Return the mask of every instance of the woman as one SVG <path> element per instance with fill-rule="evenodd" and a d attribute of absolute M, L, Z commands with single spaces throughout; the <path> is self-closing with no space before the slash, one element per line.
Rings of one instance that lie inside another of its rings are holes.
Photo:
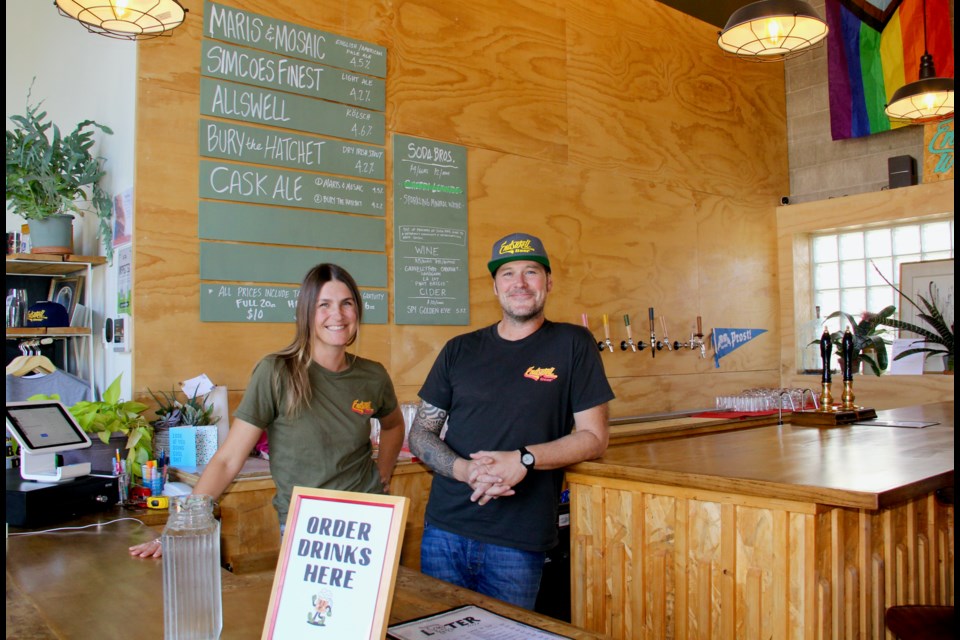
<path fill-rule="evenodd" d="M 346 348 L 355 342 L 362 315 L 362 301 L 355 280 L 340 266 L 325 263 L 316 266 L 306 275 L 301 288 L 296 311 L 296 336 L 290 345 L 258 362 L 226 438 L 203 472 L 192 492 L 217 498 L 235 478 L 265 430 L 268 437 L 270 470 L 278 491 L 274 499 L 282 531 L 294 486 L 375 493 L 386 493 L 404 437 L 403 418 L 391 380 L 382 364 L 347 353 Z M 372 460 L 369 433 L 369 418 L 378 418 L 381 424 L 379 456 L 375 464 Z M 139 557 L 161 557 L 160 539 L 130 547 L 131 555 Z"/>

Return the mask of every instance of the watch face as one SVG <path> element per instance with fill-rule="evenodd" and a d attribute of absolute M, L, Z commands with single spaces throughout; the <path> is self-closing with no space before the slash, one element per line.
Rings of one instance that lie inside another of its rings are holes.
<path fill-rule="evenodd" d="M 521 461 L 524 466 L 530 466 L 534 464 L 534 457 L 531 453 L 527 453 L 522 455 Z"/>

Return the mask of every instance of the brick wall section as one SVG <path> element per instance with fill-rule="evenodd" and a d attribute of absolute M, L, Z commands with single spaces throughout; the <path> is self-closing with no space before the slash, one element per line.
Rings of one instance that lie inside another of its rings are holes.
<path fill-rule="evenodd" d="M 918 181 L 922 182 L 923 127 L 910 126 L 862 138 L 835 141 L 831 139 L 826 43 L 813 50 L 785 62 L 785 75 L 790 189 L 790 203 L 806 202 L 885 189 L 888 184 L 888 158 L 901 155 L 912 155 L 917 161 Z M 811 4 L 821 17 L 825 16 L 823 0 L 812 0 Z M 950 6 L 952 26 L 954 5 L 951 0 Z"/>

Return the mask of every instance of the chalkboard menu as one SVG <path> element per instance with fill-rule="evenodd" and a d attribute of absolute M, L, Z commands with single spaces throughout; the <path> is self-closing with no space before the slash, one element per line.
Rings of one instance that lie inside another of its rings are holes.
<path fill-rule="evenodd" d="M 253 123 L 269 125 L 313 133 L 331 135 L 364 142 L 383 144 L 385 137 L 385 122 L 383 113 L 346 105 L 225 81 L 203 78 L 200 83 L 201 114 Z"/>
<path fill-rule="evenodd" d="M 383 216 L 385 207 L 384 184 L 377 182 L 366 182 L 330 176 L 287 170 L 236 164 L 225 162 L 200 161 L 200 196 L 240 202 L 279 205 Z"/>
<path fill-rule="evenodd" d="M 219 283 L 202 283 L 200 287 L 201 311 L 201 321 L 272 323 L 294 322 L 300 287 L 252 285 L 242 285 Z M 387 324 L 387 292 L 361 289 L 364 324 Z"/>
<path fill-rule="evenodd" d="M 249 47 L 273 52 L 292 57 L 356 71 L 364 74 L 382 78 L 386 78 L 386 49 L 381 46 L 305 27 L 300 25 L 245 11 L 212 2 L 205 2 L 204 36 Z"/>
<path fill-rule="evenodd" d="M 364 322 L 385 324 L 388 316 L 385 211 L 385 104 L 386 48 L 213 2 L 205 2 L 200 68 L 199 172 L 200 302 L 202 322 L 293 322 L 299 286 L 302 276 L 317 263 L 332 262 L 345 267 L 363 288 Z"/>
<path fill-rule="evenodd" d="M 206 119 L 201 119 L 199 125 L 199 143 L 201 156 L 299 169 L 317 171 L 371 179 L 383 180 L 385 176 L 385 150 L 381 147 L 353 143 L 318 136 L 306 135 Z"/>
<path fill-rule="evenodd" d="M 395 135 L 393 141 L 395 287 L 394 298 L 394 314 L 396 324 L 440 325 L 469 325 L 469 309 L 467 165 L 466 149 L 460 146 L 399 135 Z"/>

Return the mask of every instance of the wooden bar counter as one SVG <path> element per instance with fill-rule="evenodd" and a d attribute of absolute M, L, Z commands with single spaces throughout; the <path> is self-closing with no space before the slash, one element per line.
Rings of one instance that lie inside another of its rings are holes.
<path fill-rule="evenodd" d="M 102 523 L 99 527 L 26 536 L 9 535 L 6 552 L 6 637 L 27 640 L 135 638 L 152 640 L 163 637 L 162 561 L 132 558 L 127 552 L 128 546 L 155 538 L 156 531 L 130 520 L 108 523 L 123 513 L 85 517 L 81 523 Z M 472 603 L 519 621 L 574 639 L 597 639 L 603 636 L 576 628 L 568 624 L 443 582 L 400 566 L 390 616 L 392 624 Z M 222 570 L 223 640 L 260 639 L 274 576 L 273 570 L 240 575 Z"/>
<path fill-rule="evenodd" d="M 879 419 L 938 422 L 926 428 L 869 426 L 807 427 L 771 424 L 610 446 L 603 458 L 572 466 L 566 477 L 571 491 L 572 623 L 619 639 L 666 638 L 894 638 L 883 628 L 884 609 L 895 604 L 954 604 L 954 505 L 938 499 L 938 489 L 949 487 L 951 498 L 954 479 L 954 418 L 952 401 L 879 412 Z"/>

